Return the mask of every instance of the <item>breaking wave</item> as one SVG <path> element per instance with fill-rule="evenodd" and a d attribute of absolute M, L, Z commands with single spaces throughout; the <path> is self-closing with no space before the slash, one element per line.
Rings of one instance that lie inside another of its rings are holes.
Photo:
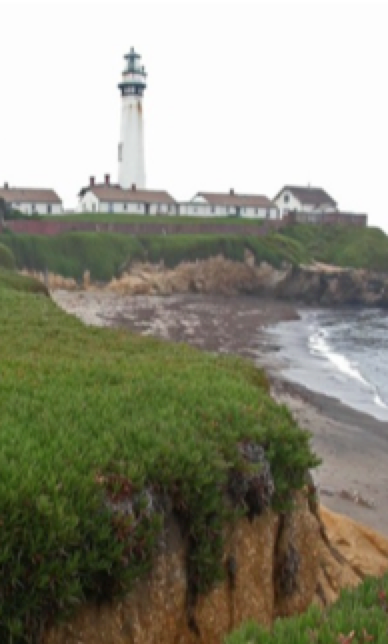
<path fill-rule="evenodd" d="M 315 327 L 310 325 L 311 333 L 308 340 L 309 351 L 312 355 L 324 359 L 338 372 L 347 378 L 357 381 L 365 390 L 369 391 L 375 404 L 384 409 L 388 409 L 388 405 L 383 400 L 377 386 L 367 380 L 358 368 L 358 362 L 350 360 L 344 355 L 335 351 L 330 344 L 330 332 L 327 328 L 321 327 Z"/>

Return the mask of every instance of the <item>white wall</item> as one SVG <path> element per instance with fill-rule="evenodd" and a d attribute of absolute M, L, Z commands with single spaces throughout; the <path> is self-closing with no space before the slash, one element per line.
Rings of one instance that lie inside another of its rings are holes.
<path fill-rule="evenodd" d="M 143 204 L 139 203 L 134 203 L 130 202 L 126 203 L 118 202 L 100 202 L 99 207 L 99 212 L 105 213 L 118 214 L 126 214 L 130 215 L 135 214 L 145 214 L 145 209 Z"/>
<path fill-rule="evenodd" d="M 288 212 L 292 210 L 302 210 L 302 206 L 299 200 L 295 198 L 293 194 L 286 190 L 281 192 L 281 193 L 275 201 L 275 202 L 278 207 L 280 212 L 280 216 L 282 216 Z M 286 195 L 290 196 L 288 202 L 285 201 L 284 196 Z M 311 207 L 307 209 L 311 211 Z"/>
<path fill-rule="evenodd" d="M 278 209 L 275 207 L 266 208 L 262 207 L 260 208 L 245 208 L 241 209 L 241 217 L 245 218 L 256 219 L 278 219 L 280 216 Z"/>
<path fill-rule="evenodd" d="M 216 216 L 224 217 L 231 216 L 236 214 L 236 210 L 234 207 L 216 206 L 212 206 L 208 203 L 196 202 L 194 199 L 193 201 L 180 204 L 180 214 L 189 216 L 208 217 L 218 217 Z"/>
<path fill-rule="evenodd" d="M 193 201 L 180 204 L 180 214 L 188 216 L 209 217 L 221 217 L 236 216 L 236 207 L 216 206 L 211 206 L 208 204 L 197 203 Z M 240 210 L 240 218 L 247 218 L 256 219 L 268 218 L 275 219 L 279 216 L 277 208 L 273 207 L 269 209 L 265 208 L 243 207 Z"/>
<path fill-rule="evenodd" d="M 211 207 L 207 204 L 191 202 L 183 203 L 179 204 L 179 211 L 181 215 L 190 216 L 206 217 L 217 216 L 217 214 L 211 212 Z"/>
<path fill-rule="evenodd" d="M 338 210 L 337 207 L 334 206 L 329 204 L 321 204 L 318 209 L 310 208 L 310 210 L 316 210 L 319 212 L 333 212 Z"/>
<path fill-rule="evenodd" d="M 78 211 L 81 212 L 99 212 L 99 200 L 91 190 L 88 190 L 79 200 L 79 204 Z"/>
<path fill-rule="evenodd" d="M 133 184 L 139 189 L 143 189 L 146 187 L 143 134 L 143 100 L 141 96 L 125 95 L 121 99 L 122 103 L 121 118 L 121 129 L 119 147 L 118 178 L 119 185 L 125 189 L 130 189 Z"/>
<path fill-rule="evenodd" d="M 286 212 L 294 210 L 305 212 L 331 212 L 338 209 L 329 204 L 322 204 L 318 207 L 316 207 L 312 204 L 302 204 L 290 191 L 284 190 L 275 201 L 280 211 L 280 215 L 283 216 Z M 289 201 L 286 203 L 284 199 L 284 195 L 289 195 Z"/>
<path fill-rule="evenodd" d="M 110 214 L 126 214 L 130 215 L 134 214 L 145 215 L 175 215 L 177 210 L 175 204 L 150 204 L 148 209 L 143 202 L 129 202 L 125 203 L 121 202 L 101 202 L 89 191 L 79 200 L 79 212 L 86 212 L 90 213 L 94 212 L 98 212 Z"/>
<path fill-rule="evenodd" d="M 177 207 L 173 204 L 151 204 L 150 207 L 150 213 L 151 215 L 162 214 L 169 215 L 173 215 L 177 214 Z"/>
<path fill-rule="evenodd" d="M 28 202 L 14 202 L 13 207 L 18 210 L 24 214 L 29 215 L 37 214 L 42 215 L 50 215 L 57 216 L 63 214 L 63 209 L 61 204 L 34 203 Z"/>

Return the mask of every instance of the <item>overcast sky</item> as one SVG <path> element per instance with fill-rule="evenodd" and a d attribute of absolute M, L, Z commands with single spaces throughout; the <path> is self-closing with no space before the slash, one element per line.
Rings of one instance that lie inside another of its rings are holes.
<path fill-rule="evenodd" d="M 145 140 L 147 188 L 168 190 L 176 199 L 188 200 L 198 191 L 235 191 L 273 196 L 286 184 L 323 186 L 343 208 L 370 214 L 370 223 L 388 230 L 387 181 L 388 127 L 387 67 L 388 63 L 388 1 L 309 0 L 305 2 L 287 1 L 158 1 L 92 2 L 87 0 L 38 2 L 0 0 L 0 184 L 7 180 L 13 186 L 55 188 L 68 208 L 76 207 L 78 190 L 88 183 L 90 174 L 101 180 L 106 172 L 117 182 L 117 151 L 120 123 L 120 98 L 117 86 L 124 64 L 123 55 L 135 45 L 148 72 L 148 87 L 145 93 Z"/>

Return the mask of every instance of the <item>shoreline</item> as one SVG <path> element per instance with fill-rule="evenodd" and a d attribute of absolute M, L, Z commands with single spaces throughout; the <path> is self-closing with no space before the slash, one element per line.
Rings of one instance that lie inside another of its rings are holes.
<path fill-rule="evenodd" d="M 301 427 L 311 432 L 313 449 L 324 462 L 313 474 L 323 503 L 331 510 L 344 514 L 388 536 L 388 477 L 386 464 L 388 451 L 388 424 L 344 404 L 338 399 L 311 390 L 283 377 L 279 347 L 266 329 L 281 322 L 300 318 L 295 305 L 277 300 L 248 296 L 175 295 L 171 296 L 121 296 L 105 291 L 86 291 L 78 292 L 54 291 L 51 297 L 65 310 L 78 316 L 87 324 L 126 329 L 178 342 L 186 342 L 198 348 L 212 352 L 237 354 L 250 359 L 267 371 L 271 385 L 271 392 L 276 401 L 287 406 Z"/>

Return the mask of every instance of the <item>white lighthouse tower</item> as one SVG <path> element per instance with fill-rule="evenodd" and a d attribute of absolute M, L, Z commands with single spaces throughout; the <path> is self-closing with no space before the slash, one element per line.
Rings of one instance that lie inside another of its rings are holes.
<path fill-rule="evenodd" d="M 132 47 L 129 54 L 124 56 L 127 62 L 126 67 L 122 74 L 122 81 L 118 86 L 121 92 L 122 107 L 121 112 L 121 130 L 118 154 L 119 165 L 118 172 L 118 181 L 121 188 L 128 189 L 134 186 L 140 189 L 145 189 L 146 185 L 145 172 L 143 122 L 143 93 L 146 86 L 146 72 L 140 62 L 141 56 L 136 53 Z"/>

